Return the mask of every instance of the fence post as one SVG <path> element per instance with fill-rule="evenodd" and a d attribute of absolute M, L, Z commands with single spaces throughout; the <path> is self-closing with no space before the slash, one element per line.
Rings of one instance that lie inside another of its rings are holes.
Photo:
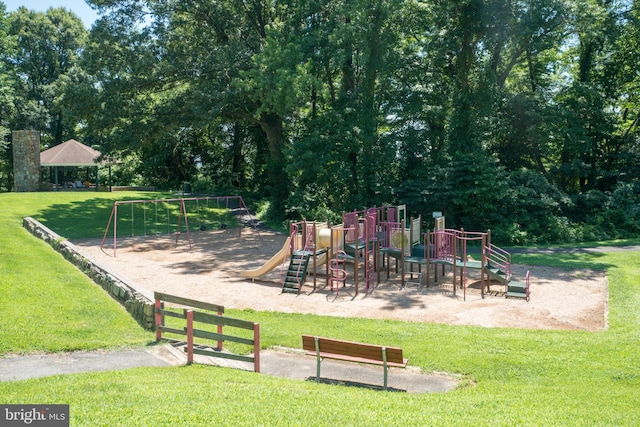
<path fill-rule="evenodd" d="M 163 317 L 161 311 L 163 307 L 161 300 L 156 298 L 155 303 L 155 319 L 156 337 L 156 341 L 160 341 L 162 338 L 162 332 L 161 328 L 163 325 Z"/>
<path fill-rule="evenodd" d="M 187 324 L 186 328 L 187 338 L 187 364 L 189 365 L 193 363 L 194 354 L 193 351 L 194 344 L 193 335 L 193 310 L 186 310 L 186 316 Z"/>
<path fill-rule="evenodd" d="M 223 341 L 221 340 L 220 339 L 217 343 L 217 347 L 218 351 L 222 351 L 223 347 Z M 217 326 L 217 333 L 221 335 L 223 334 L 223 326 L 224 325 L 220 324 L 218 325 Z M 219 311 L 217 313 L 221 318 L 223 315 L 223 313 Z"/>
<path fill-rule="evenodd" d="M 260 373 L 260 340 L 259 323 L 255 322 L 254 325 L 254 372 Z"/>
<path fill-rule="evenodd" d="M 117 237 L 117 220 L 118 204 L 116 201 L 114 204 L 114 215 L 113 242 L 114 258 L 116 257 Z"/>

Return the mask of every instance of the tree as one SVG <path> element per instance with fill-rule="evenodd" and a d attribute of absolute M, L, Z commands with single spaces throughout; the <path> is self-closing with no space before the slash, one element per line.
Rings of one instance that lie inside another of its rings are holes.
<path fill-rule="evenodd" d="M 215 1 L 91 0 L 107 14 L 93 27 L 82 65 L 63 74 L 50 89 L 67 88 L 53 104 L 73 120 L 57 122 L 62 129 L 72 125 L 77 114 L 82 114 L 81 128 L 87 139 L 108 149 L 109 153 L 135 158 L 136 171 L 145 181 L 169 188 L 196 178 L 204 185 L 250 191 L 270 200 L 273 217 L 339 218 L 340 211 L 387 203 L 408 203 L 417 214 L 442 209 L 455 227 L 502 229 L 505 241 L 513 231 L 520 243 L 548 225 L 574 219 L 595 228 L 613 223 L 593 205 L 612 206 L 614 198 L 633 193 L 640 169 L 638 150 L 638 1 L 623 0 L 464 0 L 449 2 L 438 0 L 320 0 L 229 0 Z M 27 119 L 49 112 L 35 105 Z M 538 216 L 528 215 L 532 205 L 549 212 Z M 519 201 L 520 196 L 544 199 L 542 204 Z M 573 233 L 546 234 L 544 239 L 565 238 Z"/>
<path fill-rule="evenodd" d="M 34 12 L 22 7 L 9 16 L 9 34 L 14 37 L 16 50 L 7 60 L 9 70 L 18 77 L 16 91 L 25 95 L 16 98 L 17 117 L 14 126 L 18 128 L 41 129 L 43 144 L 57 145 L 76 133 L 77 120 L 72 117 L 66 117 L 67 106 L 64 94 L 77 71 L 77 65 L 81 51 L 84 46 L 86 31 L 81 21 L 77 16 L 63 8 L 51 8 L 44 13 Z"/>
<path fill-rule="evenodd" d="M 615 135 L 617 150 L 611 154 L 620 160 L 617 166 L 617 174 L 620 183 L 637 183 L 640 177 L 640 152 L 638 148 L 640 140 L 640 76 L 637 71 L 640 60 L 640 51 L 637 47 L 637 43 L 640 38 L 640 1 L 634 0 L 631 4 L 627 3 L 625 8 L 619 10 L 617 16 L 622 27 L 613 52 L 610 70 L 606 77 L 611 83 L 609 87 L 615 89 L 611 96 L 614 100 L 620 115 Z"/>
<path fill-rule="evenodd" d="M 15 90 L 16 86 L 16 81 L 13 73 L 8 70 L 7 63 L 14 51 L 13 39 L 8 34 L 8 21 L 5 12 L 6 9 L 4 4 L 0 2 L 0 188 L 11 190 L 13 185 L 13 159 L 9 141 L 16 115 L 15 102 L 16 94 Z"/>
<path fill-rule="evenodd" d="M 131 108 L 120 109 L 100 126 L 102 134 L 108 135 L 114 150 L 135 149 L 144 144 L 154 145 L 160 135 L 183 135 L 181 129 L 207 129 L 228 132 L 238 123 L 248 128 L 256 127 L 262 134 L 252 141 L 257 144 L 265 143 L 269 153 L 267 165 L 270 183 L 265 187 L 272 200 L 274 212 L 283 212 L 289 188 L 283 151 L 286 140 L 283 118 L 288 112 L 286 105 L 278 104 L 269 89 L 267 76 L 261 81 L 251 76 L 262 75 L 254 58 L 262 52 L 269 43 L 267 32 L 276 16 L 276 6 L 258 1 L 240 2 L 230 0 L 212 3 L 199 1 L 168 2 L 134 1 L 92 1 L 96 6 L 113 8 L 93 29 L 92 68 L 102 74 L 99 79 L 103 85 L 99 90 L 100 97 L 123 96 L 121 103 L 137 104 L 134 112 Z M 139 128 L 141 135 L 127 129 Z M 225 122 L 220 128 L 210 125 Z"/>

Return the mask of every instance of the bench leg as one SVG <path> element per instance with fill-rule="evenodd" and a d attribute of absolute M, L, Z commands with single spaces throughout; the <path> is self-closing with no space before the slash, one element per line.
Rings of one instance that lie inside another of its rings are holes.
<path fill-rule="evenodd" d="M 317 369 L 316 378 L 316 382 L 320 382 L 320 376 L 322 357 L 321 359 L 318 355 L 317 358 Z"/>
<path fill-rule="evenodd" d="M 322 359 L 320 356 L 319 343 L 318 337 L 314 337 L 315 343 L 315 344 L 317 363 L 316 382 L 319 382 L 320 380 L 321 365 Z"/>
<path fill-rule="evenodd" d="M 386 348 L 383 347 L 382 350 L 383 363 L 384 375 L 384 390 L 387 390 L 388 376 L 387 358 L 386 353 Z"/>

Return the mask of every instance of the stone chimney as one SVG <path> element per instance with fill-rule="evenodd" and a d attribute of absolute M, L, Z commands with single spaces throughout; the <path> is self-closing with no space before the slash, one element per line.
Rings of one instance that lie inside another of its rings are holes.
<path fill-rule="evenodd" d="M 41 177 L 40 158 L 40 132 L 33 130 L 19 130 L 12 132 L 13 153 L 14 175 L 14 188 L 16 192 L 34 192 L 39 190 Z"/>

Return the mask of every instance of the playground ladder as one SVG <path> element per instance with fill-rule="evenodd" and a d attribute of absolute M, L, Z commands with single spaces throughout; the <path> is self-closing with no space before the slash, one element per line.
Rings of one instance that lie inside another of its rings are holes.
<path fill-rule="evenodd" d="M 309 262 L 312 252 L 306 251 L 295 251 L 291 257 L 289 266 L 285 274 L 283 282 L 282 292 L 299 293 L 306 277 Z"/>
<path fill-rule="evenodd" d="M 347 271 L 343 267 L 346 257 L 346 253 L 339 249 L 336 253 L 336 257 L 329 260 L 329 268 L 331 275 L 329 279 L 330 289 L 335 291 L 337 296 L 339 289 L 339 284 L 342 283 L 344 288 L 347 276 Z"/>
<path fill-rule="evenodd" d="M 422 287 L 423 279 L 422 279 L 424 274 L 426 278 L 426 273 L 422 272 L 412 271 L 408 271 L 410 272 L 406 272 L 411 276 L 405 280 L 405 287 L 414 286 L 416 286 L 418 289 Z M 415 274 L 415 278 L 413 277 Z"/>
<path fill-rule="evenodd" d="M 369 260 L 367 256 L 365 259 L 365 276 L 366 290 L 370 290 L 374 289 L 375 285 L 375 265 L 374 260 L 370 259 Z"/>

